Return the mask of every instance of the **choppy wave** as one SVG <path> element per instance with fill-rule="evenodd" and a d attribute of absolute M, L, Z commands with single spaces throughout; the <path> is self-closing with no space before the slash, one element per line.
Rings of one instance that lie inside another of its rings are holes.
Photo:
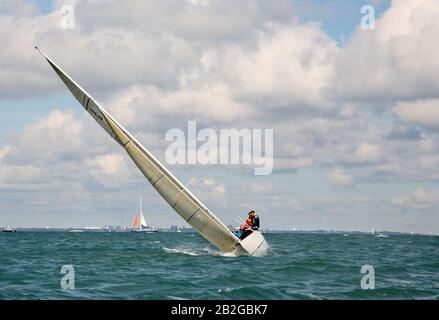
<path fill-rule="evenodd" d="M 192 256 L 198 256 L 207 255 L 218 256 L 222 255 L 222 253 L 216 250 L 215 250 L 208 248 L 204 248 L 200 250 L 196 250 L 192 249 L 179 247 L 173 248 L 162 247 L 163 251 L 167 253 L 178 254 L 182 254 Z"/>
<path fill-rule="evenodd" d="M 175 253 L 188 255 L 193 256 L 198 256 L 201 254 L 198 252 L 192 251 L 187 249 L 171 248 L 169 248 L 163 247 L 163 251 L 164 251 L 167 253 Z"/>
<path fill-rule="evenodd" d="M 120 233 L 17 232 L 16 234 L 0 234 L 2 253 L 0 257 L 0 299 L 439 299 L 439 291 L 438 253 L 439 237 L 411 235 L 392 235 L 387 238 L 358 234 L 310 234 L 300 233 L 278 234 L 264 234 L 271 247 L 265 255 L 257 258 L 245 256 L 231 259 L 212 247 L 199 234 L 181 233 L 160 233 L 154 234 Z M 60 268 L 67 263 L 75 267 L 76 290 L 65 291 L 60 288 Z M 366 264 L 375 267 L 375 290 L 361 290 L 361 267 Z"/>

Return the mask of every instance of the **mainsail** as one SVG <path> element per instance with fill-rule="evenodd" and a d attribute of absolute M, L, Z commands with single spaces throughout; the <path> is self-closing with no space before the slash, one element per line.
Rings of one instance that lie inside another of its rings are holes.
<path fill-rule="evenodd" d="M 103 129 L 123 147 L 140 170 L 152 185 L 167 202 L 181 217 L 205 238 L 217 247 L 224 252 L 228 252 L 233 251 L 235 247 L 240 241 L 217 217 L 174 176 L 169 171 L 120 124 L 91 96 L 40 50 L 36 48 L 45 58 L 67 87 L 79 102 L 94 119 L 100 124 Z"/>
<path fill-rule="evenodd" d="M 140 197 L 139 213 L 140 219 L 140 226 L 145 228 L 148 227 L 147 223 L 144 217 L 142 209 L 142 198 Z"/>

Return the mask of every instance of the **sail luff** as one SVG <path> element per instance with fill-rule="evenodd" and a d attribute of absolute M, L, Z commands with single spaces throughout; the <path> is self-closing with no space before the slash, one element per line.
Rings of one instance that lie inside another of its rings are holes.
<path fill-rule="evenodd" d="M 223 251 L 231 251 L 239 241 L 239 239 L 195 196 L 165 167 L 130 133 L 104 108 L 96 102 L 94 98 L 83 89 L 69 76 L 43 53 L 37 48 L 49 63 L 67 87 L 86 110 L 104 129 L 113 138 L 123 147 L 140 170 L 153 186 L 175 211 L 192 226 L 204 237 Z"/>

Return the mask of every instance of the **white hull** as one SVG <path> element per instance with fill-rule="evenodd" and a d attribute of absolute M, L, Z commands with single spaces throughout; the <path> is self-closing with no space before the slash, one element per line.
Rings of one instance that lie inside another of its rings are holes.
<path fill-rule="evenodd" d="M 159 231 L 158 228 L 145 228 L 141 229 L 134 229 L 131 231 L 136 232 L 151 233 L 155 233 Z"/>
<path fill-rule="evenodd" d="M 262 234 L 258 231 L 253 231 L 252 233 L 238 243 L 235 248 L 233 252 L 235 256 L 249 255 L 250 256 L 257 256 L 264 255 L 269 248 L 267 243 L 265 239 Z"/>

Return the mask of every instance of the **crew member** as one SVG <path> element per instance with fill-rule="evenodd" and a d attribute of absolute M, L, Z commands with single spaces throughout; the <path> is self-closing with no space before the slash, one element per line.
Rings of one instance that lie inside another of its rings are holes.
<path fill-rule="evenodd" d="M 253 210 L 248 213 L 248 217 L 244 224 L 240 226 L 240 231 L 241 235 L 240 238 L 241 240 L 248 236 L 248 235 L 252 233 L 253 230 L 257 231 L 258 230 L 260 226 L 260 222 L 259 218 L 256 213 Z"/>

